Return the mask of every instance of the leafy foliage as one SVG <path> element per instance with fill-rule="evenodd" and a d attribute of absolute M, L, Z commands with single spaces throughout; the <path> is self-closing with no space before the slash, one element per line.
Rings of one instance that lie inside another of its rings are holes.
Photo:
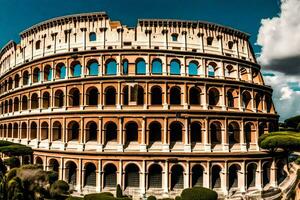
<path fill-rule="evenodd" d="M 50 195 L 52 198 L 59 199 L 63 196 L 67 195 L 69 190 L 69 184 L 62 180 L 58 180 L 54 182 L 51 186 L 50 191 Z"/>
<path fill-rule="evenodd" d="M 33 152 L 32 148 L 28 147 L 24 145 L 16 144 L 11 144 L 13 145 L 4 146 L 0 147 L 0 152 L 1 152 L 9 156 L 18 156 L 27 155 L 31 155 Z"/>
<path fill-rule="evenodd" d="M 296 129 L 298 125 L 300 122 L 300 115 L 299 115 L 297 116 L 296 116 L 289 118 L 284 121 L 287 127 L 291 127 L 295 129 Z"/>
<path fill-rule="evenodd" d="M 20 162 L 19 158 L 15 157 L 10 157 L 4 160 L 4 164 L 10 166 L 10 168 L 20 167 Z"/>
<path fill-rule="evenodd" d="M 188 188 L 183 190 L 181 194 L 181 199 L 184 200 L 217 200 L 218 198 L 218 194 L 214 191 L 207 188 L 199 187 L 196 187 L 192 188 Z"/>

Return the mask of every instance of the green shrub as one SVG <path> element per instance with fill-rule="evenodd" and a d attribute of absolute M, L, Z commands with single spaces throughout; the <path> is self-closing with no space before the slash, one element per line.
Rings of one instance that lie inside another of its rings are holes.
<path fill-rule="evenodd" d="M 191 188 L 185 189 L 182 191 L 181 196 L 182 200 L 217 200 L 218 196 L 216 192 L 207 188 L 199 187 L 194 187 L 196 188 Z"/>
<path fill-rule="evenodd" d="M 181 200 L 183 199 L 179 196 L 177 196 L 176 195 L 175 200 Z"/>
<path fill-rule="evenodd" d="M 156 200 L 158 199 L 154 196 L 150 196 L 146 199 L 149 200 Z"/>
<path fill-rule="evenodd" d="M 121 197 L 119 198 L 115 198 L 115 200 L 133 200 L 129 197 Z"/>
<path fill-rule="evenodd" d="M 20 162 L 19 158 L 15 157 L 10 157 L 4 160 L 4 164 L 10 166 L 10 168 L 20 167 Z"/>
<path fill-rule="evenodd" d="M 123 193 L 120 185 L 118 184 L 116 188 L 116 197 L 118 198 L 123 197 Z"/>
<path fill-rule="evenodd" d="M 175 200 L 171 198 L 164 198 L 162 199 L 158 199 L 161 200 Z"/>
<path fill-rule="evenodd" d="M 0 147 L 7 146 L 14 144 L 14 143 L 7 141 L 3 140 L 0 140 Z"/>
<path fill-rule="evenodd" d="M 68 194 L 69 188 L 69 184 L 62 180 L 58 180 L 56 181 L 51 185 L 50 189 L 50 193 L 51 197 L 56 198 L 60 197 L 60 196 Z"/>
<path fill-rule="evenodd" d="M 64 200 L 83 200 L 85 198 L 79 197 L 70 196 L 66 199 Z"/>
<path fill-rule="evenodd" d="M 88 194 L 84 196 L 84 200 L 115 200 L 115 199 L 112 193 L 106 192 L 102 192 L 104 193 L 96 193 Z"/>
<path fill-rule="evenodd" d="M 4 153 L 5 155 L 12 156 L 18 156 L 27 155 L 31 155 L 33 152 L 32 148 L 28 147 L 24 145 L 16 144 L 11 144 L 13 145 L 5 146 L 0 147 L 0 152 Z"/>
<path fill-rule="evenodd" d="M 295 160 L 295 164 L 300 165 L 300 157 L 299 157 Z"/>
<path fill-rule="evenodd" d="M 11 180 L 12 178 L 16 177 L 17 173 L 18 168 L 17 170 L 17 168 L 12 168 L 14 169 L 9 170 L 6 175 L 7 179 L 7 181 Z"/>
<path fill-rule="evenodd" d="M 58 173 L 54 171 L 50 171 L 46 173 L 48 173 L 47 179 L 50 185 L 54 183 L 54 182 L 58 180 Z"/>

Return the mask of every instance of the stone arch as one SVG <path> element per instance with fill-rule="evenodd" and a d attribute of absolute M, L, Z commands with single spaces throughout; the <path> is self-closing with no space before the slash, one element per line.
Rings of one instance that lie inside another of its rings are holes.
<path fill-rule="evenodd" d="M 126 123 L 125 128 L 126 139 L 125 140 L 125 144 L 128 145 L 132 142 L 138 142 L 139 140 L 139 130 L 138 130 L 139 128 L 137 123 L 133 121 L 129 121 L 131 122 Z"/>
<path fill-rule="evenodd" d="M 49 126 L 47 122 L 43 122 L 41 125 L 41 140 L 45 140 L 49 138 Z"/>
<path fill-rule="evenodd" d="M 43 70 L 44 76 L 44 81 L 51 81 L 52 79 L 52 69 L 50 65 L 46 65 L 44 68 L 44 72 Z"/>
<path fill-rule="evenodd" d="M 180 122 L 176 121 L 170 124 L 170 147 L 172 148 L 177 143 L 183 143 L 183 126 Z"/>
<path fill-rule="evenodd" d="M 91 163 L 87 163 L 85 164 L 84 181 L 84 186 L 90 186 L 95 187 L 96 185 L 96 168 L 95 164 Z"/>
<path fill-rule="evenodd" d="M 40 81 L 40 71 L 39 67 L 35 67 L 37 68 L 34 68 L 33 73 L 33 83 L 36 83 Z"/>
<path fill-rule="evenodd" d="M 142 58 L 137 58 L 135 62 L 136 74 L 139 75 L 145 75 L 146 73 L 146 63 L 144 59 Z"/>
<path fill-rule="evenodd" d="M 170 104 L 173 105 L 180 105 L 181 103 L 181 88 L 177 86 L 173 86 L 170 90 Z"/>
<path fill-rule="evenodd" d="M 55 95 L 54 96 L 55 100 L 54 103 L 55 107 L 56 107 L 60 108 L 64 106 L 64 95 L 63 91 L 58 89 L 58 90 L 55 91 Z"/>
<path fill-rule="evenodd" d="M 49 170 L 54 171 L 58 173 L 59 169 L 59 165 L 60 166 L 58 161 L 55 159 L 53 158 L 49 160 L 49 164 L 48 167 L 49 165 Z"/>
<path fill-rule="evenodd" d="M 22 122 L 21 127 L 21 139 L 23 139 L 27 138 L 27 126 L 26 122 Z"/>
<path fill-rule="evenodd" d="M 77 166 L 75 162 L 73 161 L 67 161 L 65 165 L 66 166 L 65 173 L 65 179 L 67 183 L 75 186 L 77 182 Z"/>
<path fill-rule="evenodd" d="M 246 184 L 247 188 L 254 187 L 256 186 L 256 178 L 257 164 L 255 163 L 249 163 L 247 166 Z"/>
<path fill-rule="evenodd" d="M 98 74 L 98 70 L 99 72 L 98 67 L 99 65 L 97 60 L 96 59 L 92 59 L 87 62 L 87 66 L 88 74 L 91 76 L 97 76 Z"/>
<path fill-rule="evenodd" d="M 17 88 L 19 87 L 20 83 L 20 75 L 18 74 L 17 73 L 14 77 L 14 83 L 15 83 L 14 87 Z"/>
<path fill-rule="evenodd" d="M 86 97 L 87 105 L 97 106 L 98 105 L 99 93 L 98 89 L 95 87 L 91 87 L 87 89 L 86 92 Z"/>
<path fill-rule="evenodd" d="M 244 125 L 244 129 L 245 141 L 248 147 L 249 147 L 251 143 L 254 143 L 256 138 L 255 139 L 255 135 L 254 124 L 250 122 L 249 122 Z"/>
<path fill-rule="evenodd" d="M 43 95 L 42 100 L 42 104 L 44 105 L 42 105 L 44 109 L 48 109 L 50 106 L 50 96 L 49 92 L 44 92 Z"/>
<path fill-rule="evenodd" d="M 279 186 L 285 179 L 288 175 L 286 171 L 285 170 L 285 162 L 282 160 L 278 160 L 276 164 L 276 170 L 277 168 L 276 172 L 277 182 Z"/>
<path fill-rule="evenodd" d="M 263 110 L 263 106 L 262 95 L 259 93 L 258 92 L 255 96 L 255 107 L 257 111 L 262 111 Z"/>
<path fill-rule="evenodd" d="M 238 102 L 239 99 L 237 90 L 233 89 L 229 89 L 228 91 L 227 89 L 226 98 L 226 103 L 227 107 L 231 108 L 235 108 L 239 107 Z"/>
<path fill-rule="evenodd" d="M 202 165 L 198 164 L 197 164 L 192 167 L 192 187 L 203 187 L 204 171 L 205 171 Z"/>
<path fill-rule="evenodd" d="M 172 166 L 171 171 L 171 190 L 178 189 L 182 189 L 184 186 L 184 169 L 181 165 L 177 164 L 176 164 Z"/>
<path fill-rule="evenodd" d="M 110 121 L 106 123 L 104 127 L 105 137 L 104 145 L 105 143 L 105 145 L 110 142 L 116 142 L 117 140 L 117 126 L 114 122 Z"/>
<path fill-rule="evenodd" d="M 157 58 L 152 60 L 151 70 L 152 74 L 162 74 L 162 63 L 161 59 Z"/>
<path fill-rule="evenodd" d="M 14 99 L 14 112 L 19 111 L 19 99 L 20 98 L 16 97 Z"/>
<path fill-rule="evenodd" d="M 82 66 L 81 65 L 79 61 L 76 60 L 72 62 L 70 66 L 70 75 L 73 77 L 80 77 L 81 75 Z"/>
<path fill-rule="evenodd" d="M 201 105 L 201 89 L 195 86 L 193 87 L 191 87 L 189 91 L 189 104 L 192 105 Z"/>
<path fill-rule="evenodd" d="M 217 74 L 216 73 L 218 69 L 217 66 L 218 65 L 214 62 L 209 62 L 209 64 L 207 66 L 207 75 L 210 77 L 215 77 Z"/>
<path fill-rule="evenodd" d="M 139 167 L 135 164 L 133 163 L 129 163 L 125 168 L 125 189 L 128 188 L 138 188 L 140 185 L 140 171 Z"/>
<path fill-rule="evenodd" d="M 98 126 L 96 122 L 92 121 L 91 121 L 87 123 L 86 128 L 86 141 L 84 142 L 93 141 L 97 141 L 98 131 Z"/>
<path fill-rule="evenodd" d="M 221 144 L 222 144 L 222 126 L 221 122 L 217 121 L 215 121 L 210 124 L 210 140 L 212 145 Z"/>
<path fill-rule="evenodd" d="M 19 126 L 18 128 L 18 123 L 15 122 L 13 125 L 13 138 L 18 138 L 18 132 Z"/>
<path fill-rule="evenodd" d="M 117 64 L 116 60 L 112 59 L 108 59 L 105 64 L 105 75 L 116 75 L 117 73 Z"/>
<path fill-rule="evenodd" d="M 162 188 L 162 167 L 158 164 L 153 164 L 149 167 L 148 172 L 148 189 L 151 188 Z"/>
<path fill-rule="evenodd" d="M 58 63 L 55 68 L 55 73 L 56 71 L 55 78 L 58 79 L 65 79 L 66 77 L 66 67 L 64 63 Z"/>
<path fill-rule="evenodd" d="M 68 128 L 68 133 L 67 142 L 72 141 L 77 141 L 79 140 L 80 128 L 79 123 L 75 121 L 71 121 L 70 123 L 69 121 Z"/>
<path fill-rule="evenodd" d="M 193 60 L 189 62 L 188 67 L 188 72 L 189 76 L 194 76 L 198 75 L 198 67 L 199 65 L 198 61 L 194 60 Z"/>
<path fill-rule="evenodd" d="M 269 161 L 265 161 L 267 162 L 264 162 L 262 166 L 263 170 L 263 187 L 264 187 L 268 184 L 270 183 L 271 171 L 271 167 L 272 163 Z"/>
<path fill-rule="evenodd" d="M 69 92 L 69 106 L 76 107 L 80 106 L 80 93 L 79 89 L 75 88 L 72 88 Z"/>
<path fill-rule="evenodd" d="M 104 179 L 103 177 L 104 184 L 104 188 L 115 188 L 117 183 L 117 168 L 114 164 L 110 163 L 109 163 L 105 165 L 103 170 L 104 172 Z"/>
<path fill-rule="evenodd" d="M 153 86 L 151 89 L 151 105 L 162 105 L 162 90 L 160 86 Z"/>
<path fill-rule="evenodd" d="M 213 165 L 211 169 L 211 187 L 212 189 L 221 188 L 221 174 L 222 170 L 221 166 L 217 165 Z"/>
<path fill-rule="evenodd" d="M 31 96 L 31 109 L 35 109 L 39 108 L 39 98 L 37 93 L 33 93 Z"/>
<path fill-rule="evenodd" d="M 170 63 L 170 75 L 180 75 L 181 73 L 181 62 L 177 59 L 172 59 Z"/>
<path fill-rule="evenodd" d="M 115 105 L 116 103 L 116 89 L 112 86 L 108 86 L 110 87 L 105 88 L 105 105 Z"/>
<path fill-rule="evenodd" d="M 9 123 L 7 129 L 8 129 L 7 133 L 8 131 L 8 138 L 12 138 L 12 123 Z"/>
<path fill-rule="evenodd" d="M 235 188 L 239 187 L 238 180 L 239 180 L 238 177 L 239 172 L 241 169 L 240 165 L 236 164 L 232 164 L 229 168 L 229 189 L 234 188 Z"/>
<path fill-rule="evenodd" d="M 37 156 L 35 159 L 35 164 L 39 165 L 43 167 L 43 159 L 41 157 Z"/>
<path fill-rule="evenodd" d="M 156 121 L 154 121 L 149 124 L 149 146 L 151 146 L 156 142 L 161 142 L 162 140 L 162 127 L 160 123 Z"/>
<path fill-rule="evenodd" d="M 22 100 L 22 110 L 27 110 L 28 108 L 28 99 L 26 95 L 23 95 Z"/>
<path fill-rule="evenodd" d="M 30 139 L 32 140 L 33 139 L 37 139 L 37 126 L 36 122 L 31 122 L 30 129 Z"/>
<path fill-rule="evenodd" d="M 143 105 L 144 103 L 144 88 L 142 86 L 138 85 L 138 90 L 137 88 L 138 92 L 137 105 Z"/>
<path fill-rule="evenodd" d="M 217 106 L 219 104 L 220 94 L 219 90 L 215 88 L 211 88 L 210 90 L 209 88 L 208 95 L 208 101 L 210 106 Z"/>
<path fill-rule="evenodd" d="M 57 141 L 61 140 L 62 136 L 62 126 L 60 122 L 59 121 L 55 121 L 53 124 L 52 130 L 54 131 L 52 131 L 53 133 L 52 139 L 53 141 Z"/>
<path fill-rule="evenodd" d="M 251 109 L 251 99 L 252 99 L 251 95 L 249 91 L 244 91 L 242 94 L 242 105 L 244 109 Z"/>
<path fill-rule="evenodd" d="M 202 143 L 202 128 L 201 123 L 197 122 L 192 122 L 190 126 L 191 142 L 192 146 L 196 144 L 197 143 Z"/>
<path fill-rule="evenodd" d="M 124 85 L 122 92 L 123 90 L 123 95 L 122 93 L 123 99 L 123 105 L 128 105 L 129 101 L 129 89 L 127 88 L 129 88 L 127 84 L 125 87 Z"/>
<path fill-rule="evenodd" d="M 228 134 L 227 134 L 229 138 L 229 145 L 232 146 L 232 145 L 240 143 L 240 127 L 238 123 L 234 121 L 232 122 L 230 122 L 228 126 Z"/>

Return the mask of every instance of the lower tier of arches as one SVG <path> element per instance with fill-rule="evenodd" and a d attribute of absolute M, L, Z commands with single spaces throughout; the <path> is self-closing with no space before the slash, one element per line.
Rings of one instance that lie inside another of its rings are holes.
<path fill-rule="evenodd" d="M 262 191 L 277 188 L 288 176 L 288 171 L 283 160 L 277 158 L 273 158 L 264 153 L 250 154 L 240 154 L 236 153 L 224 154 L 217 154 L 215 153 L 194 155 L 183 153 L 179 155 L 172 153 L 136 154 L 124 153 L 115 154 L 105 153 L 100 154 L 94 153 L 89 154 L 83 153 L 65 153 L 61 151 L 42 151 L 36 150 L 32 159 L 33 163 L 42 165 L 45 170 L 51 170 L 55 171 L 59 174 L 59 178 L 68 182 L 75 193 L 84 194 L 94 192 L 115 192 L 116 185 L 120 184 L 126 195 L 131 195 L 135 198 L 152 195 L 160 197 L 174 197 L 180 194 L 184 188 L 199 186 L 210 188 L 218 192 L 221 197 L 230 196 L 237 193 L 245 194 L 255 191 Z"/>

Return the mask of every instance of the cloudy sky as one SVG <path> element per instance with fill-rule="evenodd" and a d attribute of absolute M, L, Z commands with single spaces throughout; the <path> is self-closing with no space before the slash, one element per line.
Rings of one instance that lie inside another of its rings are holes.
<path fill-rule="evenodd" d="M 300 106 L 297 101 L 300 95 L 300 0 L 125 0 L 21 0 L 0 0 L 0 48 L 12 39 L 18 42 L 19 39 L 18 34 L 23 30 L 41 21 L 51 18 L 64 15 L 76 13 L 99 11 L 106 11 L 112 20 L 120 20 L 124 24 L 131 26 L 135 26 L 138 18 L 161 18 L 209 21 L 233 27 L 252 34 L 250 40 L 261 64 L 266 84 L 272 86 L 274 90 L 273 98 L 277 110 L 283 120 L 288 117 L 300 114 Z"/>

